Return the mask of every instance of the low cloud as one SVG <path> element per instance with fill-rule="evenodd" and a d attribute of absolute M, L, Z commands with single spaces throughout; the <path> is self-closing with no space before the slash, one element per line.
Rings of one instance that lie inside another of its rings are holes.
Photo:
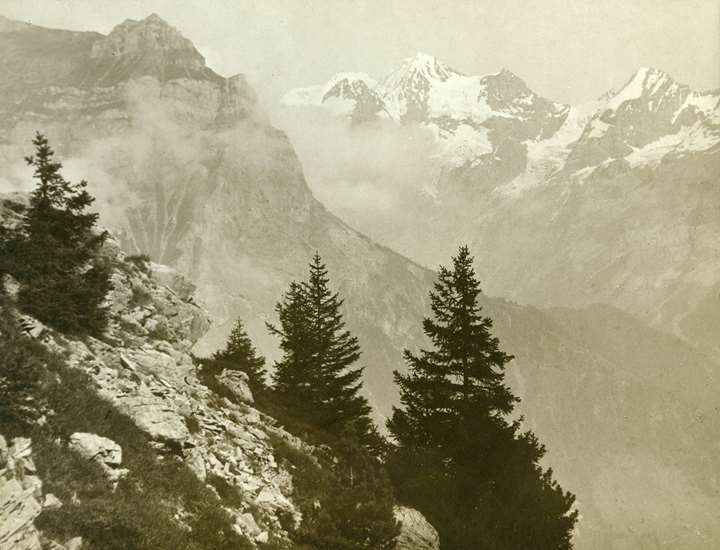
<path fill-rule="evenodd" d="M 288 135 L 302 163 L 306 178 L 316 197 L 332 211 L 362 231 L 387 244 L 409 216 L 417 217 L 428 204 L 438 178 L 440 167 L 436 139 L 431 131 L 420 126 L 399 126 L 391 121 L 379 120 L 363 124 L 354 124 L 348 119 L 333 116 L 319 108 L 284 108 L 275 113 L 275 121 Z"/>

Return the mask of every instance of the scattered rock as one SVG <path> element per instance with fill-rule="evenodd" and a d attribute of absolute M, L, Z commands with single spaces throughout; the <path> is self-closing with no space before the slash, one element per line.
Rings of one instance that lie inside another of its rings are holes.
<path fill-rule="evenodd" d="M 169 403 L 161 396 L 155 395 L 146 387 L 138 387 L 137 391 L 117 398 L 114 402 L 120 410 L 132 418 L 140 428 L 149 434 L 152 439 L 165 442 L 174 447 L 182 447 L 191 435 L 182 416 L 178 414 L 177 409 L 169 407 Z"/>
<path fill-rule="evenodd" d="M 42 510 L 40 505 L 31 492 L 26 491 L 16 479 L 10 479 L 0 478 L 0 550 L 41 550 L 41 545 L 38 532 L 33 523 Z"/>
<path fill-rule="evenodd" d="M 43 509 L 54 510 L 58 509 L 62 507 L 62 503 L 55 495 L 51 493 L 46 493 L 44 501 L 42 507 Z"/>
<path fill-rule="evenodd" d="M 297 527 L 301 518 L 290 499 L 293 493 L 292 476 L 275 460 L 269 435 L 292 439 L 297 446 L 303 445 L 278 426 L 275 420 L 251 407 L 253 399 L 246 373 L 227 371 L 217 379 L 235 398 L 219 397 L 200 381 L 190 348 L 208 328 L 208 315 L 188 297 L 191 290 L 182 286 L 180 278 L 161 282 L 135 269 L 124 269 L 122 262 L 112 275 L 113 289 L 108 296 L 111 320 L 108 334 L 102 340 L 59 338 L 49 330 L 43 344 L 65 356 L 68 367 L 81 370 L 91 377 L 100 395 L 151 437 L 150 446 L 165 460 L 169 451 L 186 463 L 200 480 L 207 481 L 210 476 L 220 476 L 229 486 L 236 487 L 241 503 L 226 503 L 235 520 L 235 528 L 250 539 L 261 541 L 289 536 L 280 520 L 291 517 Z M 69 446 L 90 462 L 97 462 L 114 486 L 124 475 L 122 449 L 115 441 L 92 433 L 77 432 L 71 435 Z M 19 440 L 13 449 L 27 457 L 22 466 L 23 481 L 15 480 L 23 491 L 26 483 L 34 512 L 27 515 L 29 523 L 42 508 L 51 509 L 63 504 L 52 495 L 43 496 L 30 456 L 30 442 Z M 0 440 L 0 464 L 9 462 L 11 450 Z M 144 334 L 135 330 L 135 325 L 159 329 L 164 326 L 163 334 Z M 77 543 L 59 541 L 57 550 L 77 548 L 81 543 L 79 538 Z M 133 301 L 133 291 L 142 288 L 143 302 Z M 77 498 L 70 496 L 64 504 L 77 503 Z M 172 269 L 161 275 L 169 278 Z"/>
<path fill-rule="evenodd" d="M 254 399 L 248 383 L 249 379 L 248 375 L 244 372 L 236 370 L 225 369 L 216 377 L 219 382 L 238 399 L 239 402 L 246 403 L 253 403 Z"/>
<path fill-rule="evenodd" d="M 187 455 L 186 462 L 191 469 L 195 474 L 201 481 L 205 481 L 207 477 L 207 470 L 205 466 L 205 462 L 202 453 L 199 449 L 192 449 Z"/>
<path fill-rule="evenodd" d="M 256 537 L 261 534 L 261 530 L 251 513 L 245 512 L 246 513 L 239 514 L 236 518 L 236 524 L 244 535 L 252 537 Z"/>
<path fill-rule="evenodd" d="M 35 471 L 34 464 L 29 466 L 32 462 L 30 440 L 25 438 L 16 438 L 10 447 L 2 436 L 0 436 L 0 550 L 41 550 L 41 543 L 38 531 L 34 525 L 34 520 L 43 510 L 38 500 L 41 495 L 41 481 L 35 476 L 27 474 L 28 470 Z"/>
<path fill-rule="evenodd" d="M 394 510 L 395 518 L 400 524 L 400 531 L 396 543 L 395 550 L 439 550 L 440 546 L 439 536 L 436 530 L 425 518 L 419 511 L 411 508 L 400 506 L 396 506 Z"/>
<path fill-rule="evenodd" d="M 122 449 L 117 443 L 110 439 L 95 434 L 87 433 L 77 432 L 71 435 L 69 443 L 69 447 L 86 459 L 94 461 L 101 465 L 106 476 L 114 485 L 128 473 L 128 470 L 120 467 L 122 462 Z"/>
<path fill-rule="evenodd" d="M 176 368 L 176 362 L 174 358 L 167 354 L 153 349 L 146 350 L 134 351 L 124 358 L 127 363 L 128 359 L 135 365 L 136 369 L 142 372 L 161 375 L 170 372 Z"/>
<path fill-rule="evenodd" d="M 95 434 L 88 433 L 76 432 L 70 436 L 70 447 L 86 459 L 95 460 L 111 467 L 118 467 L 122 462 L 122 450 L 120 446 L 112 440 Z"/>

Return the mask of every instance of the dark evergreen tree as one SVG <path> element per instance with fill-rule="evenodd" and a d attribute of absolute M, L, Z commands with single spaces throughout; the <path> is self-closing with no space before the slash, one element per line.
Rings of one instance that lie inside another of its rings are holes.
<path fill-rule="evenodd" d="M 491 335 L 492 320 L 481 314 L 478 298 L 481 291 L 472 266 L 473 260 L 466 246 L 461 248 L 452 269 L 440 268 L 438 279 L 430 296 L 434 319 L 425 319 L 423 327 L 434 348 L 415 354 L 405 350 L 408 374 L 394 373 L 399 386 L 402 408 L 395 408 L 388 426 L 397 443 L 389 457 L 388 464 L 399 498 L 424 513 L 440 532 L 442 550 L 562 550 L 571 548 L 571 535 L 578 513 L 573 510 L 574 496 L 562 490 L 552 478 L 552 470 L 543 471 L 538 463 L 546 451 L 531 432 L 520 432 L 520 420 L 507 420 L 518 400 L 504 383 L 505 366 L 513 358 L 500 350 L 498 339 Z"/>
<path fill-rule="evenodd" d="M 271 332 L 281 337 L 281 347 L 284 353 L 283 359 L 277 363 L 274 378 L 276 391 L 295 411 L 317 427 L 328 432 L 354 434 L 363 439 L 374 437 L 374 427 L 369 417 L 370 409 L 366 399 L 360 395 L 362 368 L 353 367 L 360 357 L 360 348 L 357 338 L 347 330 L 340 310 L 343 302 L 338 295 L 330 290 L 326 267 L 317 253 L 310 265 L 309 279 L 301 284 L 293 282 L 277 308 L 280 320 L 280 327 L 268 325 Z"/>
<path fill-rule="evenodd" d="M 3 270 L 12 274 L 20 282 L 19 305 L 24 311 L 61 330 L 71 332 L 100 333 L 107 323 L 107 312 L 103 302 L 110 287 L 109 268 L 98 254 L 108 234 L 96 230 L 98 214 L 86 211 L 95 200 L 87 191 L 85 181 L 75 184 L 68 182 L 60 173 L 61 163 L 54 161 L 54 154 L 46 137 L 38 133 L 33 141 L 36 148 L 36 154 L 25 158 L 26 162 L 35 168 L 34 177 L 39 183 L 30 196 L 30 203 L 21 225 L 9 234 L 5 233 L 2 240 L 2 251 L 6 259 Z"/>
<path fill-rule="evenodd" d="M 250 384 L 253 390 L 262 390 L 266 387 L 265 376 L 265 358 L 258 354 L 248 335 L 241 320 L 238 319 L 235 324 L 229 336 L 224 349 L 213 354 L 213 360 L 224 369 L 238 370 L 244 372 L 248 375 Z"/>
<path fill-rule="evenodd" d="M 308 310 L 302 284 L 293 281 L 276 307 L 280 323 L 279 328 L 267 322 L 269 331 L 280 338 L 280 347 L 283 353 L 282 359 L 276 363 L 273 376 L 274 390 L 284 405 L 302 418 L 307 418 L 312 421 L 313 409 L 312 405 L 316 400 L 314 394 L 319 384 L 315 364 L 309 361 L 309 327 L 307 321 Z"/>

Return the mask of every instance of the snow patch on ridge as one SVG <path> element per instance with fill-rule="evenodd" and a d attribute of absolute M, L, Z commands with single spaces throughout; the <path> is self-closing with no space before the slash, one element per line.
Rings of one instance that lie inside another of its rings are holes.
<path fill-rule="evenodd" d="M 493 147 L 489 137 L 488 130 L 483 127 L 474 127 L 468 124 L 461 124 L 452 132 L 450 132 L 439 129 L 436 125 L 426 125 L 431 130 L 432 130 L 442 149 L 437 156 L 444 159 L 450 166 L 459 167 L 471 162 L 480 156 L 489 153 L 493 151 Z"/>
<path fill-rule="evenodd" d="M 551 175 L 562 168 L 570 152 L 572 146 L 581 136 L 588 121 L 597 110 L 599 101 L 591 101 L 569 109 L 566 120 L 554 135 L 544 140 L 528 140 L 524 142 L 527 152 L 527 167 L 525 171 L 508 183 L 495 189 L 498 194 L 513 197 L 518 196 L 529 189 L 544 182 Z"/>
<path fill-rule="evenodd" d="M 482 95 L 483 87 L 480 76 L 470 77 L 462 75 L 455 75 L 442 82 L 436 83 L 430 91 L 428 102 L 429 116 L 434 117 L 446 116 L 455 119 L 460 119 L 471 117 L 479 122 L 499 113 L 495 113 Z"/>
<path fill-rule="evenodd" d="M 638 166 L 658 163 L 669 153 L 680 154 L 702 152 L 720 144 L 720 136 L 710 131 L 700 123 L 690 127 L 685 127 L 677 133 L 665 135 L 641 148 L 636 149 L 625 157 L 633 168 Z"/>
<path fill-rule="evenodd" d="M 341 81 L 346 80 L 350 83 L 360 81 L 364 82 L 369 88 L 373 89 L 377 85 L 377 81 L 371 78 L 368 74 L 361 72 L 340 72 L 332 76 L 327 82 L 323 84 L 291 89 L 291 90 L 284 94 L 280 101 L 284 106 L 321 106 L 324 104 L 323 99 L 328 92 Z"/>
<path fill-rule="evenodd" d="M 613 110 L 618 109 L 623 103 L 641 98 L 648 89 L 650 95 L 655 94 L 665 83 L 669 81 L 669 76 L 660 70 L 643 67 L 636 72 L 627 84 L 623 87 L 621 91 L 610 98 L 607 104 L 607 108 Z"/>
<path fill-rule="evenodd" d="M 712 123 L 720 123 L 720 93 L 707 93 L 705 94 L 694 92 L 689 94 L 682 105 L 674 114 L 672 122 L 674 123 L 678 118 L 686 109 L 693 108 L 709 117 Z"/>

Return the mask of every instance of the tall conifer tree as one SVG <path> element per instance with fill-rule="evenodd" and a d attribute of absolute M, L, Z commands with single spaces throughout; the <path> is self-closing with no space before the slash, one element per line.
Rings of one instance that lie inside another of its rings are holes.
<path fill-rule="evenodd" d="M 218 362 L 222 368 L 242 371 L 248 375 L 251 386 L 253 390 L 261 390 L 265 388 L 265 358 L 258 354 L 248 335 L 241 320 L 239 318 L 233 327 L 226 343 L 225 348 L 217 352 L 213 355 L 213 359 Z"/>
<path fill-rule="evenodd" d="M 373 430 L 369 416 L 370 408 L 365 398 L 358 393 L 361 387 L 362 368 L 354 367 L 360 356 L 360 348 L 357 338 L 347 330 L 340 310 L 343 303 L 338 294 L 330 290 L 327 270 L 319 255 L 315 254 L 310 267 L 308 280 L 302 283 L 292 283 L 288 291 L 276 308 L 280 318 L 280 328 L 268 324 L 270 331 L 281 337 L 281 347 L 284 353 L 283 359 L 277 363 L 274 379 L 277 393 L 285 396 L 288 403 L 315 425 L 324 430 L 337 433 L 348 432 L 364 438 Z"/>
<path fill-rule="evenodd" d="M 551 470 L 543 471 L 538 463 L 546 451 L 531 432 L 520 432 L 520 422 L 507 420 L 518 400 L 504 383 L 504 369 L 512 358 L 500 349 L 498 339 L 491 335 L 492 320 L 481 314 L 478 298 L 481 291 L 472 266 L 473 260 L 467 247 L 461 247 L 451 269 L 440 267 L 438 279 L 430 295 L 433 318 L 423 321 L 424 331 L 434 346 L 415 355 L 406 349 L 405 356 L 409 369 L 407 374 L 394 373 L 400 392 L 402 408 L 395 408 L 388 427 L 398 443 L 388 461 L 399 498 L 425 513 L 441 534 L 443 550 L 562 550 L 571 548 L 571 535 L 578 513 L 572 510 L 575 496 L 563 491 L 553 479 Z"/>
<path fill-rule="evenodd" d="M 311 411 L 310 404 L 316 400 L 312 394 L 319 383 L 315 365 L 309 361 L 310 353 L 306 298 L 301 284 L 293 281 L 286 292 L 276 306 L 280 324 L 277 326 L 267 323 L 269 331 L 280 338 L 280 347 L 283 353 L 282 359 L 275 364 L 275 370 L 273 375 L 274 389 L 285 405 L 295 412 L 304 412 L 303 416 L 309 416 Z"/>
<path fill-rule="evenodd" d="M 26 157 L 26 163 L 35 168 L 34 177 L 38 183 L 30 198 L 30 205 L 19 229 L 3 238 L 4 254 L 15 261 L 4 268 L 20 281 L 19 304 L 24 311 L 63 331 L 100 333 L 107 323 L 107 312 L 103 302 L 110 285 L 109 269 L 98 253 L 108 235 L 105 231 L 96 231 L 98 214 L 88 211 L 94 200 L 87 190 L 85 180 L 75 184 L 65 180 L 60 172 L 62 165 L 54 160 L 54 153 L 44 135 L 37 133 L 33 143 L 36 149 L 35 155 Z"/>

